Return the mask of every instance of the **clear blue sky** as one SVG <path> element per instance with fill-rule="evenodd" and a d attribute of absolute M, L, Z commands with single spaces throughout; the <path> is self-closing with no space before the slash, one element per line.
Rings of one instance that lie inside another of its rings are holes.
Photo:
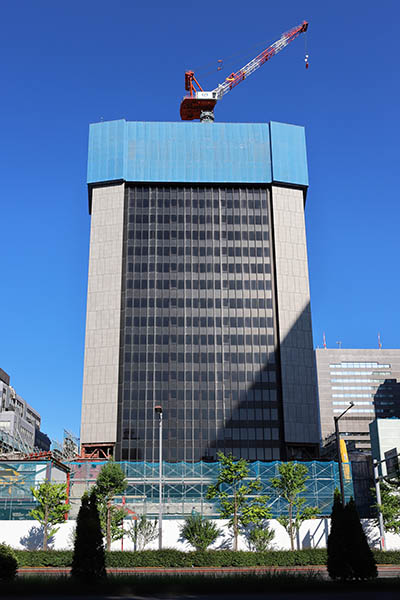
<path fill-rule="evenodd" d="M 164 121 L 179 121 L 179 102 L 184 93 L 184 68 L 194 68 L 206 90 L 227 74 L 215 72 L 216 60 L 236 55 L 228 71 L 235 70 L 284 31 L 307 19 L 310 23 L 307 39 L 311 68 L 304 69 L 304 40 L 300 38 L 224 98 L 215 111 L 217 120 L 231 122 L 263 122 L 274 120 L 306 126 L 310 179 L 306 210 L 313 322 L 315 346 L 322 345 L 323 330 L 331 347 L 340 339 L 344 347 L 377 347 L 377 331 L 381 332 L 383 347 L 399 347 L 399 102 L 400 92 L 398 28 L 400 9 L 399 0 L 363 1 L 282 0 L 278 2 L 223 0 L 209 4 L 189 1 L 74 0 L 67 2 L 14 0 L 2 4 L 1 53 L 1 222 L 0 367 L 7 371 L 16 390 L 42 414 L 44 432 L 61 439 L 63 426 L 79 434 L 90 219 L 87 210 L 86 170 L 88 126 L 91 121 L 118 119 Z"/>

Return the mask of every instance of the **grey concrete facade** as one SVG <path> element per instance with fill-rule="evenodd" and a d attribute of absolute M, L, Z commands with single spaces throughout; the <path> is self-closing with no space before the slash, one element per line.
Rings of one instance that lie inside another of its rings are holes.
<path fill-rule="evenodd" d="M 283 408 L 285 440 L 288 445 L 294 444 L 317 443 L 320 437 L 315 364 L 313 348 L 306 238 L 304 208 L 304 196 L 301 190 L 272 186 L 272 199 L 277 301 L 278 314 Z"/>
<path fill-rule="evenodd" d="M 395 417 L 400 415 L 400 349 L 324 349 L 316 349 L 316 358 L 318 381 L 318 390 L 321 421 L 321 435 L 323 444 L 327 442 L 334 432 L 334 416 L 339 416 L 352 401 L 354 405 L 339 422 L 340 430 L 350 449 L 371 452 L 369 425 L 376 417 Z"/>
<path fill-rule="evenodd" d="M 84 370 L 81 430 L 81 440 L 86 443 L 97 443 L 116 444 L 120 334 L 123 231 L 124 203 L 124 184 L 97 188 L 93 190 L 90 243 Z"/>

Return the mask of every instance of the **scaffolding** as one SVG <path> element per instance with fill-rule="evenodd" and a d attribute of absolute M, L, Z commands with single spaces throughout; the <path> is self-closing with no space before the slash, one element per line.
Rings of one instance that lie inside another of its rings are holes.
<path fill-rule="evenodd" d="M 46 481 L 50 481 L 60 483 L 66 483 L 68 479 L 68 467 L 51 458 L 42 460 L 33 458 L 29 460 L 0 460 L 0 520 L 17 520 L 30 519 L 29 512 L 38 505 L 32 494 L 31 488 L 35 488 Z"/>
<path fill-rule="evenodd" d="M 218 502 L 214 500 L 206 500 L 207 487 L 216 482 L 220 468 L 219 462 L 211 463 L 207 462 L 189 463 L 163 463 L 163 478 L 162 482 L 163 512 L 165 518 L 183 518 L 195 511 L 207 517 L 218 517 Z M 124 496 L 117 497 L 113 503 L 122 504 L 137 514 L 145 514 L 151 517 L 157 517 L 159 508 L 159 463 L 137 462 L 119 462 L 127 478 L 128 485 Z M 317 506 L 321 516 L 329 516 L 331 512 L 334 492 L 335 488 L 339 488 L 339 477 L 338 464 L 333 461 L 327 462 L 311 461 L 300 463 L 307 466 L 309 478 L 306 483 L 306 491 L 302 495 L 306 500 L 305 506 Z M 83 493 L 93 485 L 105 461 L 72 461 L 67 464 L 71 471 L 70 518 L 75 518 L 80 505 L 80 499 Z M 279 475 L 279 461 L 271 462 L 256 462 L 249 464 L 249 480 L 259 479 L 263 488 L 257 494 L 267 495 L 273 518 L 287 512 L 287 502 L 276 494 L 276 490 L 271 486 L 270 479 Z M 349 475 L 345 480 L 345 494 L 347 501 L 353 494 L 351 472 L 347 471 Z"/>

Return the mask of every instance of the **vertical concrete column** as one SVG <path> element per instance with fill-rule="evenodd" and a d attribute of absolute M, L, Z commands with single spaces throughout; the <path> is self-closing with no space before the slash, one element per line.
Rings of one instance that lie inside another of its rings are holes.
<path fill-rule="evenodd" d="M 274 230 L 276 278 L 280 347 L 285 439 L 285 443 L 319 443 L 319 419 L 317 399 L 316 373 L 313 346 L 305 224 L 303 190 L 272 186 L 272 206 Z"/>
<path fill-rule="evenodd" d="M 92 194 L 92 207 L 88 287 L 82 410 L 81 431 L 81 443 L 116 443 L 120 330 L 122 264 L 123 242 L 124 202 L 124 184 L 105 187 L 94 188 Z"/>

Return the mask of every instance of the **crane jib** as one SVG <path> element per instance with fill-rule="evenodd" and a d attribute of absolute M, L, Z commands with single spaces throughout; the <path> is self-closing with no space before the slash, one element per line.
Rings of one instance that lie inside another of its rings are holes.
<path fill-rule="evenodd" d="M 244 66 L 236 72 L 228 76 L 225 81 L 217 86 L 214 90 L 208 91 L 203 90 L 199 83 L 196 79 L 193 71 L 186 71 L 185 76 L 185 89 L 190 93 L 182 101 L 180 111 L 182 120 L 191 120 L 196 119 L 213 120 L 213 109 L 217 101 L 266 62 L 278 53 L 301 34 L 306 32 L 308 28 L 308 22 L 304 21 L 303 23 L 283 34 L 279 39 Z M 306 54 L 306 69 L 308 66 L 308 54 Z"/>

